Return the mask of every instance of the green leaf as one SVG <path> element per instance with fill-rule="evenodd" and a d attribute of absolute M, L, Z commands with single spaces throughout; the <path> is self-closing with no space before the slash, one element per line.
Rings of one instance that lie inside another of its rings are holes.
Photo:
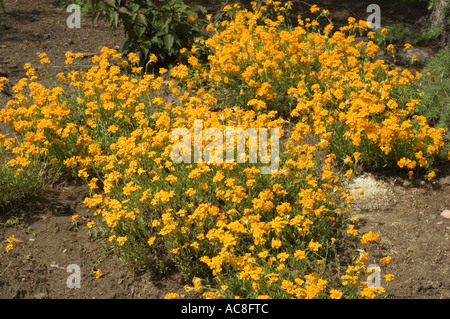
<path fill-rule="evenodd" d="M 170 34 L 166 34 L 164 37 L 164 44 L 167 50 L 170 51 L 173 45 L 174 41 L 174 36 Z"/>
<path fill-rule="evenodd" d="M 147 24 L 147 20 L 145 16 L 145 15 L 141 14 L 143 13 L 138 13 L 135 19 L 135 20 L 139 26 L 141 26 L 146 27 L 148 23 Z"/>
<path fill-rule="evenodd" d="M 102 0 L 102 2 L 103 2 L 109 6 L 111 7 L 116 8 L 116 4 L 115 0 Z"/>
<path fill-rule="evenodd" d="M 161 30 L 166 32 L 167 34 L 168 27 L 171 22 L 172 22 L 172 18 L 170 17 L 168 18 L 167 18 L 162 27 Z"/>
<path fill-rule="evenodd" d="M 125 7 L 121 7 L 118 11 L 119 13 L 124 14 L 130 16 L 132 15 L 130 11 Z"/>
<path fill-rule="evenodd" d="M 168 33 L 167 30 L 158 30 L 160 31 L 156 32 L 155 37 L 159 37 L 164 35 Z"/>
<path fill-rule="evenodd" d="M 155 44 L 162 44 L 162 40 L 161 42 L 160 37 L 156 36 L 155 36 L 151 38 L 151 42 Z"/>
<path fill-rule="evenodd" d="M 112 21 L 112 25 L 114 29 L 117 29 L 118 24 L 119 14 L 116 12 L 114 12 L 111 19 Z"/>

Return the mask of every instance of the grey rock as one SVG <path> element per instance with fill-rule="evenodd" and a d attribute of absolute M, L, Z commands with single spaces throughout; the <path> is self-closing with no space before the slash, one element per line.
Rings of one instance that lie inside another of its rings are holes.
<path fill-rule="evenodd" d="M 38 293 L 37 292 L 34 296 L 35 299 L 47 299 L 48 297 L 48 295 L 46 293 L 42 292 Z"/>
<path fill-rule="evenodd" d="M 428 50 L 424 48 L 416 48 L 416 47 L 406 50 L 402 47 L 396 49 L 395 55 L 395 59 L 398 64 L 406 66 L 424 66 L 433 58 L 433 54 Z"/>
<path fill-rule="evenodd" d="M 101 299 L 115 299 L 116 297 L 116 292 L 112 291 L 108 292 L 107 292 L 101 296 Z"/>
<path fill-rule="evenodd" d="M 442 187 L 449 186 L 450 184 L 450 176 L 447 176 L 447 177 L 439 179 L 438 182 L 438 184 Z"/>
<path fill-rule="evenodd" d="M 440 215 L 445 218 L 450 219 L 450 210 L 444 210 Z"/>

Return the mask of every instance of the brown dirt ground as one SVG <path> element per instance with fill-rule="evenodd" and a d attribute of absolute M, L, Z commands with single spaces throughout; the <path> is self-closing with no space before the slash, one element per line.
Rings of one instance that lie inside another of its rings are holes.
<path fill-rule="evenodd" d="M 176 271 L 163 278 L 152 278 L 151 274 L 133 275 L 129 273 L 108 245 L 90 235 L 84 225 L 75 228 L 69 218 L 74 214 L 80 214 L 80 225 L 89 220 L 91 215 L 81 202 L 87 194 L 86 186 L 71 182 L 48 185 L 41 194 L 21 200 L 0 210 L 0 240 L 12 235 L 22 240 L 12 252 L 0 251 L 0 298 L 52 299 L 95 298 L 144 298 L 155 299 L 162 298 L 166 292 L 183 292 L 184 281 Z M 401 178 L 387 174 L 364 174 L 356 179 L 352 187 L 356 194 L 361 187 L 367 191 L 355 200 L 353 214 L 360 216 L 359 232 L 372 231 L 381 233 L 380 243 L 372 244 L 370 262 L 376 263 L 381 256 L 392 255 L 391 263 L 383 271 L 395 274 L 395 278 L 388 287 L 388 298 L 450 298 L 450 246 L 449 242 L 450 220 L 439 215 L 445 209 L 450 209 L 450 168 L 440 169 L 437 180 L 431 183 L 411 183 Z M 66 27 L 67 13 L 59 8 L 59 1 L 45 0 L 5 0 L 7 13 L 0 14 L 0 70 L 7 74 L 12 84 L 24 76 L 23 65 L 28 61 L 38 65 L 37 53 L 46 52 L 51 60 L 50 77 L 64 70 L 65 51 L 99 53 L 102 46 L 120 49 L 125 40 L 124 33 L 120 30 L 112 33 L 104 22 L 99 21 L 93 26 L 89 17 L 83 17 L 81 29 L 70 29 Z M 378 1 L 382 8 L 383 24 L 399 23 L 411 25 L 426 13 L 426 9 L 392 1 Z M 365 9 L 371 1 L 342 1 L 336 4 L 331 1 L 315 1 L 319 6 L 329 8 L 334 19 L 345 19 L 349 16 L 364 19 L 367 15 Z M 69 274 L 66 267 L 71 264 L 78 264 L 81 269 L 81 289 L 69 289 L 66 284 Z M 99 267 L 104 275 L 97 279 L 93 273 Z"/>

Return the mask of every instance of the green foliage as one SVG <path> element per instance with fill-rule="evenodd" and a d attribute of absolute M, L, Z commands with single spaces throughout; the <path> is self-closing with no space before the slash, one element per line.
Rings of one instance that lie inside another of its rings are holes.
<path fill-rule="evenodd" d="M 425 45 L 429 44 L 431 40 L 437 39 L 440 35 L 440 31 L 437 29 L 431 30 L 424 33 L 418 32 L 411 29 L 407 27 L 400 25 L 394 25 L 390 27 L 389 26 L 389 30 L 386 36 L 386 41 L 389 43 L 407 42 L 416 45 Z"/>
<path fill-rule="evenodd" d="M 447 47 L 440 50 L 432 60 L 427 64 L 423 70 L 423 76 L 420 83 L 423 89 L 424 95 L 420 103 L 417 108 L 418 113 L 427 117 L 432 124 L 438 127 L 442 127 L 449 131 L 450 127 L 450 61 L 450 48 Z"/>
<path fill-rule="evenodd" d="M 62 0 L 61 3 L 62 1 L 61 7 L 65 9 L 66 9 L 69 5 L 74 4 L 78 5 L 82 14 L 86 14 L 88 15 L 93 14 L 93 8 L 92 1 L 90 0 Z"/>
<path fill-rule="evenodd" d="M 29 166 L 25 167 L 23 171 L 19 174 L 16 174 L 17 170 L 7 165 L 8 158 L 6 154 L 6 150 L 1 146 L 0 147 L 0 207 L 6 205 L 11 202 L 30 195 L 36 194 L 46 183 L 43 171 L 38 163 L 33 163 Z"/>
<path fill-rule="evenodd" d="M 196 38 L 204 39 L 203 28 L 207 21 L 203 18 L 199 18 L 199 13 L 206 14 L 205 8 L 201 6 L 187 5 L 181 0 L 154 1 L 148 0 L 120 1 L 121 0 L 92 0 L 95 15 L 94 20 L 101 15 L 109 19 L 112 28 L 116 28 L 122 24 L 127 36 L 127 40 L 124 45 L 123 52 L 125 54 L 132 52 L 136 53 L 140 60 L 141 66 L 148 66 L 150 61 L 149 56 L 155 54 L 160 65 L 168 67 L 176 63 L 181 56 L 180 49 L 185 48 L 190 48 Z"/>

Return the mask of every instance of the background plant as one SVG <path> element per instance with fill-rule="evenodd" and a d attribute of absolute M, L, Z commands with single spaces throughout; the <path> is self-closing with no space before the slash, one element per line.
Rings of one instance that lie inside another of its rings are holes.
<path fill-rule="evenodd" d="M 195 38 L 205 38 L 204 27 L 207 22 L 205 18 L 206 11 L 204 7 L 185 4 L 182 0 L 168 0 L 164 1 L 158 0 L 135 0 L 131 1 L 109 0 L 93 0 L 92 2 L 95 18 L 101 15 L 110 20 L 111 25 L 114 29 L 122 24 L 127 37 L 123 50 L 124 55 L 132 52 L 136 53 L 140 60 L 141 66 L 146 66 L 148 62 L 156 62 L 156 58 L 150 61 L 150 55 L 154 53 L 160 65 L 167 66 L 174 64 L 180 57 L 180 49 L 191 48 Z"/>
<path fill-rule="evenodd" d="M 32 196 L 39 193 L 42 189 L 49 181 L 48 175 L 45 172 L 45 165 L 36 161 L 25 167 L 20 168 L 16 167 L 11 167 L 8 163 L 12 164 L 11 160 L 15 160 L 13 155 L 8 153 L 3 145 L 4 144 L 8 145 L 11 141 L 0 134 L 0 174 L 1 178 L 0 183 L 0 207 L 3 207 L 12 202 L 23 198 L 27 196 Z"/>
<path fill-rule="evenodd" d="M 450 128 L 450 93 L 449 89 L 450 85 L 450 48 L 447 47 L 440 50 L 436 55 L 424 68 L 422 72 L 423 76 L 420 82 L 424 94 L 417 108 L 417 113 L 426 116 L 429 122 L 434 126 L 443 128 L 448 131 Z"/>
<path fill-rule="evenodd" d="M 79 6 L 82 14 L 90 15 L 94 14 L 92 1 L 90 0 L 61 0 L 61 7 L 65 9 L 68 6 L 72 4 L 75 4 Z"/>
<path fill-rule="evenodd" d="M 415 78 L 423 76 L 418 72 L 414 75 L 409 70 L 390 65 L 375 57 L 380 48 L 371 40 L 364 42 L 355 42 L 355 35 L 367 30 L 366 22 L 349 18 L 349 24 L 333 32 L 334 25 L 330 24 L 321 29 L 316 19 L 299 19 L 295 29 L 285 24 L 284 14 L 288 7 L 274 2 L 272 10 L 281 13 L 274 19 L 264 18 L 265 6 L 251 12 L 242 10 L 232 14 L 232 20 L 222 22 L 223 29 L 217 29 L 217 33 L 204 43 L 213 51 L 210 57 L 210 70 L 205 74 L 201 71 L 197 72 L 199 81 L 205 79 L 211 85 L 223 104 L 233 104 L 244 105 L 258 113 L 275 110 L 292 124 L 303 127 L 303 136 L 312 135 L 323 142 L 324 149 L 336 154 L 342 160 L 355 152 L 360 152 L 362 156 L 360 163 L 372 168 L 397 168 L 401 159 L 408 158 L 413 162 L 408 166 L 432 169 L 435 158 L 445 158 L 449 155 L 443 139 L 445 131 L 430 127 L 422 117 L 414 117 L 414 110 L 421 99 L 419 92 L 410 89 Z M 319 17 L 328 13 L 313 5 L 310 10 Z M 238 91 L 239 95 L 230 93 Z"/>

